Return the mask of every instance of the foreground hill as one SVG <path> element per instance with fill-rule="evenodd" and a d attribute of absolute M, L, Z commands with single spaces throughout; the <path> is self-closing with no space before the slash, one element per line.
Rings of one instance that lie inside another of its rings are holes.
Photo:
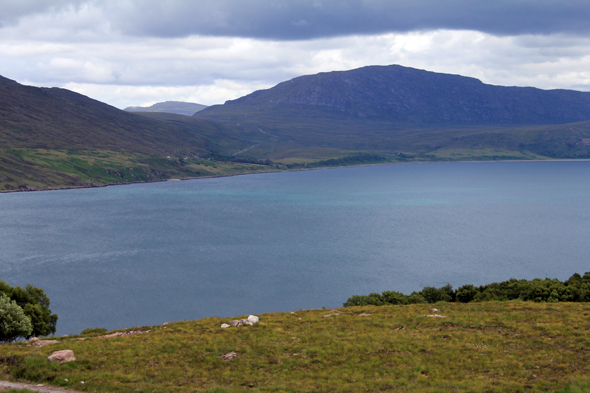
<path fill-rule="evenodd" d="M 323 73 L 299 77 L 279 84 L 271 89 L 258 91 L 223 105 L 211 106 L 195 114 L 195 117 L 215 120 L 241 127 L 243 133 L 251 133 L 259 145 L 258 154 L 270 154 L 269 150 L 278 149 L 318 147 L 367 151 L 428 153 L 441 149 L 497 148 L 514 152 L 526 150 L 539 154 L 548 150 L 538 147 L 551 140 L 557 144 L 550 149 L 555 157 L 571 157 L 588 156 L 589 127 L 587 123 L 572 125 L 575 131 L 567 135 L 567 142 L 562 140 L 560 125 L 590 121 L 590 93 L 566 90 L 544 90 L 527 87 L 508 87 L 488 85 L 474 78 L 437 73 L 392 65 L 365 67 L 349 71 Z"/>
<path fill-rule="evenodd" d="M 192 116 L 197 112 L 206 108 L 207 106 L 195 103 L 174 101 L 167 101 L 165 102 L 157 103 L 148 107 L 135 106 L 131 106 L 124 109 L 125 111 L 132 112 L 158 112 L 178 114 L 188 116 Z"/>
<path fill-rule="evenodd" d="M 504 302 L 419 304 L 402 306 L 356 307 L 333 310 L 314 310 L 264 314 L 255 325 L 222 329 L 221 325 L 231 319 L 212 318 L 130 329 L 124 335 L 99 333 L 58 338 L 44 346 L 20 344 L 0 345 L 0 379 L 26 381 L 84 391 L 105 392 L 252 392 L 402 391 L 415 392 L 564 392 L 588 391 L 590 366 L 587 360 L 590 349 L 590 326 L 587 315 L 590 311 L 588 303 L 540 303 L 512 301 Z M 51 363 L 46 359 L 53 351 L 72 349 L 77 361 L 61 364 Z"/>
<path fill-rule="evenodd" d="M 24 86 L 0 76 L 0 190 L 82 186 L 161 179 L 233 173 L 230 167 L 221 168 L 199 159 L 214 154 L 218 155 L 229 154 L 244 148 L 247 143 L 231 130 L 212 121 L 168 114 L 160 118 L 139 115 L 122 111 L 103 103 L 65 89 Z"/>

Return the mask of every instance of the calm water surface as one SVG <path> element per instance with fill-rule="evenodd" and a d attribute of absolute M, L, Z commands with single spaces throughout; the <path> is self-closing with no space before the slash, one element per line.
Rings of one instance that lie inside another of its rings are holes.
<path fill-rule="evenodd" d="M 226 317 L 254 313 L 340 306 L 350 295 L 395 290 L 408 293 L 426 286 L 481 284 L 514 278 L 548 277 L 566 279 L 573 273 L 590 271 L 590 161 L 578 162 L 510 162 L 390 165 L 255 175 L 89 189 L 0 195 L 0 278 L 12 285 L 32 284 L 44 288 L 58 317 L 58 334 L 74 334 L 88 327 L 122 328 L 214 316 Z"/>

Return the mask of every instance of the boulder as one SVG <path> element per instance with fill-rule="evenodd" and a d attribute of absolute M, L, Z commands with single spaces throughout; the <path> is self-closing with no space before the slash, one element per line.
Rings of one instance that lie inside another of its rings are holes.
<path fill-rule="evenodd" d="M 231 321 L 230 321 L 229 325 L 232 327 L 238 327 L 243 325 L 243 323 L 241 321 L 237 320 L 233 320 Z"/>
<path fill-rule="evenodd" d="M 225 324 L 221 324 L 221 328 L 228 328 L 231 326 L 228 324 L 223 323 Z"/>
<path fill-rule="evenodd" d="M 254 324 L 259 322 L 259 317 L 258 317 L 254 315 L 249 315 L 248 320 L 249 321 L 252 323 L 250 324 Z"/>
<path fill-rule="evenodd" d="M 62 351 L 57 351 L 52 353 L 48 358 L 48 360 L 54 362 L 58 362 L 61 364 L 67 362 L 75 361 L 74 352 L 71 350 L 60 350 Z"/>

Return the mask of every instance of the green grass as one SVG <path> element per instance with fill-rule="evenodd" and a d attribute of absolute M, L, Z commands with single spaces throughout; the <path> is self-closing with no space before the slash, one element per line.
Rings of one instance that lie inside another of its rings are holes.
<path fill-rule="evenodd" d="M 220 324 L 229 320 L 216 318 L 179 322 L 149 328 L 149 333 L 107 339 L 91 338 L 81 341 L 76 336 L 60 338 L 58 343 L 36 349 L 20 344 L 0 345 L 0 373 L 4 379 L 29 381 L 87 391 L 108 392 L 205 392 L 396 391 L 419 392 L 569 392 L 588 391 L 590 365 L 587 360 L 590 353 L 590 305 L 585 303 L 561 303 L 557 305 L 522 302 L 490 302 L 486 303 L 354 307 L 335 311 L 317 310 L 263 314 L 259 324 L 248 327 L 221 329 Z M 46 358 L 52 351 L 72 348 L 78 361 L 61 365 L 47 362 Z M 430 318 L 423 315 L 432 314 L 431 306 L 447 318 Z M 237 359 L 222 361 L 222 355 L 236 351 Z M 360 313 L 372 314 L 363 318 Z"/>
<path fill-rule="evenodd" d="M 42 189 L 95 186 L 126 183 L 229 175 L 247 173 L 263 172 L 278 169 L 274 166 L 225 162 L 215 162 L 193 156 L 156 156 L 143 154 L 104 150 L 22 149 L 0 149 L 0 191 L 7 191 L 19 189 Z"/>

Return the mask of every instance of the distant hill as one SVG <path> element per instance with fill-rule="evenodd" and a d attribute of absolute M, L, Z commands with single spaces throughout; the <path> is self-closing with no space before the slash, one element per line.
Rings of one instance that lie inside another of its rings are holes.
<path fill-rule="evenodd" d="M 529 87 L 506 87 L 485 84 L 476 79 L 462 76 L 437 73 L 394 65 L 388 66 L 370 66 L 348 71 L 330 72 L 298 77 L 266 90 L 257 91 L 241 98 L 207 108 L 195 114 L 197 118 L 205 118 L 239 126 L 243 132 L 258 133 L 257 141 L 267 148 L 273 143 L 299 147 L 319 146 L 355 150 L 414 151 L 425 152 L 452 145 L 456 146 L 467 137 L 471 145 L 460 145 L 464 149 L 479 144 L 474 134 L 487 134 L 480 139 L 488 146 L 514 149 L 536 143 L 538 132 L 530 128 L 590 121 L 590 93 L 567 90 L 545 90 Z M 573 145 L 590 136 L 587 126 L 575 126 L 584 130 L 577 136 L 573 134 Z M 545 140 L 556 139 L 550 130 L 544 130 Z M 588 152 L 584 144 L 581 154 L 585 156 Z M 498 132 L 503 135 L 492 142 Z"/>
<path fill-rule="evenodd" d="M 132 112 L 159 112 L 179 114 L 181 115 L 190 116 L 194 115 L 197 112 L 202 110 L 206 108 L 207 106 L 195 103 L 175 101 L 167 101 L 165 102 L 160 102 L 148 107 L 135 106 L 131 106 L 124 109 L 125 111 Z"/>
<path fill-rule="evenodd" d="M 49 186 L 53 187 L 80 186 L 91 184 L 116 183 L 219 174 L 222 169 L 213 167 L 199 157 L 227 155 L 244 148 L 249 142 L 241 139 L 232 129 L 207 120 L 172 114 L 153 114 L 158 116 L 143 116 L 123 111 L 75 92 L 58 88 L 41 88 L 22 85 L 5 77 L 0 77 L 0 190 L 36 188 Z"/>

